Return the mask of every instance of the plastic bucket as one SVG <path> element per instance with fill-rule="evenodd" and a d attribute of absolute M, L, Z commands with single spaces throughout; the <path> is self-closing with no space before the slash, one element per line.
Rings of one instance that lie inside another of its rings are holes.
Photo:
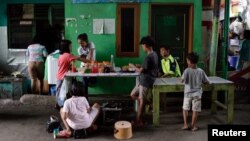
<path fill-rule="evenodd" d="M 240 57 L 236 56 L 228 56 L 228 60 L 230 64 L 230 66 L 236 68 L 236 63 L 237 65 L 238 59 Z"/>
<path fill-rule="evenodd" d="M 51 96 L 55 96 L 56 94 L 56 86 L 51 86 L 50 91 Z"/>

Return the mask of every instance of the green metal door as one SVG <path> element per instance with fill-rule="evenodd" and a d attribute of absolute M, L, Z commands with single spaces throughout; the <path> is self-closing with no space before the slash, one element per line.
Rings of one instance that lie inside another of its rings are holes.
<path fill-rule="evenodd" d="M 186 29 L 190 26 L 188 25 L 189 21 L 188 12 L 189 14 L 189 6 L 182 5 L 178 6 L 174 5 L 152 5 L 151 10 L 151 35 L 155 38 L 156 42 L 156 50 L 159 56 L 159 46 L 162 44 L 167 44 L 171 49 L 171 54 L 176 58 L 179 63 L 182 73 L 184 68 L 185 67 L 186 61 L 185 57 L 188 51 L 188 29 Z"/>

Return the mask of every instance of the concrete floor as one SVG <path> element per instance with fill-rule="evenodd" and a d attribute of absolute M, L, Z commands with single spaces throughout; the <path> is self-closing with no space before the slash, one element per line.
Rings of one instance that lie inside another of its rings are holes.
<path fill-rule="evenodd" d="M 168 108 L 166 112 L 161 114 L 161 125 L 158 127 L 153 127 L 150 123 L 143 128 L 133 128 L 133 137 L 129 140 L 134 141 L 185 141 L 207 141 L 207 124 L 224 124 L 225 118 L 225 111 L 220 111 L 215 115 L 210 115 L 209 109 L 203 109 L 203 110 L 198 119 L 198 125 L 201 129 L 195 132 L 187 131 L 183 131 L 179 129 L 182 127 L 182 116 L 180 108 L 175 108 L 178 106 L 172 106 Z M 56 111 L 51 107 L 45 107 L 41 108 L 37 107 L 25 107 L 25 109 L 20 109 L 16 108 L 5 110 L 0 110 L 0 141 L 49 141 L 53 140 L 53 135 L 45 131 L 46 123 L 50 115 L 58 115 Z M 234 124 L 250 124 L 250 104 L 240 105 L 235 105 L 235 113 Z M 113 126 L 100 126 L 98 133 L 89 137 L 88 140 L 93 141 L 105 141 L 116 140 L 113 136 Z M 64 140 L 71 141 L 76 140 L 72 138 L 70 139 L 57 139 L 60 140 Z"/>

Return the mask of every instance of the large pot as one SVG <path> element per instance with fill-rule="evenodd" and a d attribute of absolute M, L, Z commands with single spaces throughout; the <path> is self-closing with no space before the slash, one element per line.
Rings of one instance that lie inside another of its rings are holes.
<path fill-rule="evenodd" d="M 117 121 L 115 124 L 114 129 L 115 127 L 114 132 L 114 137 L 117 139 L 130 139 L 132 136 L 132 127 L 130 122 L 126 121 Z"/>

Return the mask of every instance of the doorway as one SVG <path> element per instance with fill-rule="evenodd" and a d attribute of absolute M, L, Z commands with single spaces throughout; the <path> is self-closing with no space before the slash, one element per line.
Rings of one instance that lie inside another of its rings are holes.
<path fill-rule="evenodd" d="M 186 65 L 186 59 L 185 59 L 188 52 L 192 51 L 193 39 L 193 6 L 191 5 L 168 5 L 152 4 L 151 7 L 151 19 L 150 23 L 151 23 L 150 29 L 151 31 L 151 35 L 155 38 L 156 42 L 156 47 L 155 49 L 159 56 L 159 48 L 161 44 L 165 44 L 169 46 L 171 50 L 171 54 L 175 57 L 179 64 L 182 73 Z"/>

